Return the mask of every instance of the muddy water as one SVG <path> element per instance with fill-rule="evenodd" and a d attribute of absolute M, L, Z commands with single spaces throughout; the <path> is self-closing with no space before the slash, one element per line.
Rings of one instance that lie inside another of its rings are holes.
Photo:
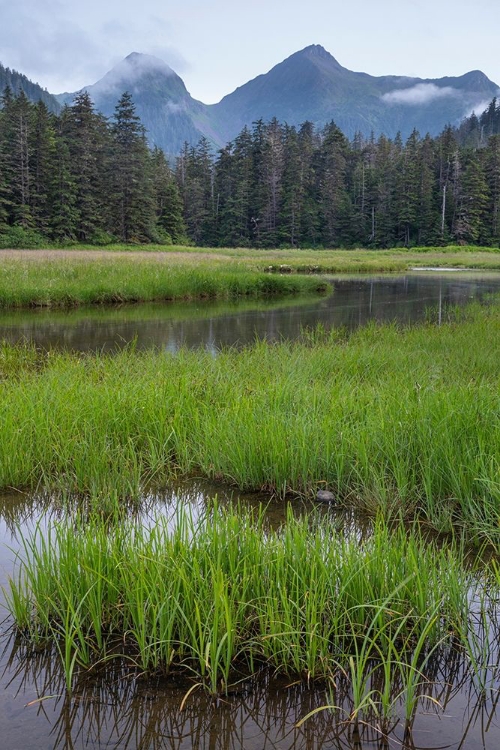
<path fill-rule="evenodd" d="M 181 346 L 206 349 L 215 352 L 222 346 L 245 345 L 259 337 L 272 341 L 298 338 L 304 326 L 313 327 L 321 323 L 325 328 L 344 326 L 352 329 L 372 321 L 399 321 L 407 324 L 423 320 L 430 307 L 434 309 L 433 317 L 438 323 L 449 305 L 463 305 L 473 299 L 483 299 L 487 294 L 500 291 L 500 273 L 419 271 L 399 276 L 364 276 L 331 278 L 333 293 L 327 297 L 280 301 L 220 303 L 149 304 L 59 312 L 42 310 L 34 311 L 0 312 L 0 337 L 13 342 L 26 338 L 45 348 L 53 347 L 78 350 L 113 350 L 134 340 L 139 348 L 154 347 L 176 352 Z"/>
<path fill-rule="evenodd" d="M 376 716 L 369 717 L 354 737 L 344 719 L 349 709 L 349 680 L 337 682 L 334 696 L 329 685 L 275 676 L 264 669 L 253 681 L 244 676 L 225 699 L 213 700 L 198 688 L 182 703 L 191 683 L 182 678 L 145 678 L 130 663 L 112 663 L 98 673 L 80 673 L 72 698 L 65 695 L 64 677 L 56 659 L 44 653 L 27 654 L 13 636 L 8 619 L 2 624 L 0 670 L 0 746 L 12 750 L 70 748 L 160 749 L 245 750 L 315 750 L 321 748 L 360 750 L 389 747 L 410 749 L 465 748 L 472 750 L 500 748 L 500 727 L 496 711 L 500 685 L 497 674 L 490 674 L 487 691 L 482 695 L 470 682 L 466 662 L 451 650 L 442 651 L 426 666 L 432 682 L 425 687 L 433 698 L 419 703 L 412 735 L 406 738 L 397 703 L 388 742 L 382 740 Z M 52 499 L 18 494 L 0 496 L 0 582 L 4 586 L 12 572 L 14 554 L 22 550 L 22 537 L 28 535 L 37 523 L 45 526 L 65 513 Z M 237 497 L 208 482 L 181 482 L 165 496 L 145 497 L 140 507 L 130 512 L 139 514 L 141 522 L 148 525 L 159 512 L 175 522 L 175 511 L 179 504 L 189 507 L 194 515 L 202 514 L 217 493 L 221 505 L 235 499 L 254 507 L 267 498 L 252 495 Z M 283 523 L 286 511 L 281 502 L 268 503 L 267 518 L 272 527 Z M 295 724 L 310 711 L 326 705 L 336 705 L 338 709 L 319 712 L 298 729 Z M 358 526 L 355 519 L 338 517 L 339 525 L 353 525 L 361 534 L 369 533 L 369 525 Z M 292 505 L 297 513 L 310 512 L 311 507 L 296 502 Z M 496 645 L 491 660 L 498 662 Z M 333 512 L 321 506 L 320 512 Z"/>

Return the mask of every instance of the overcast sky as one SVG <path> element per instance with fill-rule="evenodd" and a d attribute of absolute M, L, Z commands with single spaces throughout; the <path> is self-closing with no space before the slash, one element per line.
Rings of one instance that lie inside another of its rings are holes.
<path fill-rule="evenodd" d="M 0 0 L 0 62 L 25 74 L 52 92 L 73 91 L 95 82 L 131 51 L 153 54 L 165 60 L 184 80 L 191 94 L 206 103 L 214 102 L 255 76 L 265 72 L 294 52 L 311 44 L 321 44 L 347 68 L 376 75 L 395 74 L 431 78 L 459 74 L 478 68 L 500 86 L 500 0 L 317 0 L 122 0 Z"/>

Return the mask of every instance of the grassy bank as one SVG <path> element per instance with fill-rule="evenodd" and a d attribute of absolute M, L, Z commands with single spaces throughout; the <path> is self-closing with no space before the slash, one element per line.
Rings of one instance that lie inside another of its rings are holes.
<path fill-rule="evenodd" d="M 112 527 L 102 520 L 68 521 L 38 532 L 26 542 L 16 581 L 11 582 L 9 608 L 21 633 L 38 648 L 54 646 L 65 668 L 67 687 L 71 688 L 75 664 L 85 667 L 118 656 L 128 658 L 142 670 L 168 672 L 180 670 L 195 677 L 213 693 L 224 692 L 233 681 L 265 664 L 283 673 L 311 678 L 350 675 L 357 705 L 366 699 L 366 686 L 377 672 L 378 684 L 388 683 L 374 699 L 389 709 L 394 680 L 414 694 L 433 648 L 445 641 L 466 648 L 468 629 L 474 631 L 470 601 L 477 584 L 474 574 L 465 568 L 459 548 L 443 549 L 400 527 L 390 530 L 379 522 L 371 536 L 360 540 L 357 534 L 344 536 L 332 521 L 290 517 L 280 531 L 268 531 L 261 516 L 256 518 L 239 509 L 215 509 L 197 521 L 181 509 L 174 521 L 159 517 L 149 529 L 140 523 L 124 522 Z"/>
<path fill-rule="evenodd" d="M 197 473 L 248 489 L 263 489 L 283 496 L 288 493 L 312 494 L 319 488 L 332 488 L 341 504 L 358 506 L 372 512 L 422 517 L 439 530 L 449 531 L 455 523 L 465 527 L 470 535 L 499 542 L 500 494 L 500 431 L 497 424 L 500 411 L 500 308 L 475 306 L 448 314 L 451 321 L 442 326 L 424 325 L 409 329 L 370 326 L 351 335 L 315 331 L 298 343 L 267 344 L 260 342 L 242 351 L 224 350 L 216 358 L 205 352 L 182 351 L 175 356 L 127 349 L 113 357 L 41 353 L 29 347 L 2 346 L 0 358 L 0 488 L 44 485 L 57 490 L 101 496 L 135 496 L 147 482 L 163 483 L 171 476 Z"/>
<path fill-rule="evenodd" d="M 183 247 L 136 249 L 118 245 L 115 249 L 0 251 L 0 307 L 60 306 L 67 307 L 84 304 L 146 301 L 172 299 L 230 298 L 248 295 L 291 294 L 314 291 L 324 287 L 321 281 L 299 278 L 296 274 L 313 273 L 403 273 L 413 268 L 432 267 L 491 270 L 500 270 L 500 250 L 492 248 L 459 247 L 386 250 L 276 250 L 187 248 Z"/>
<path fill-rule="evenodd" d="M 72 307 L 80 305 L 189 299 L 228 299 L 252 296 L 286 295 L 324 291 L 328 287 L 321 280 L 296 276 L 274 275 L 255 270 L 247 270 L 241 265 L 216 262 L 213 258 L 209 263 L 198 263 L 195 255 L 187 255 L 184 262 L 166 255 L 148 256 L 144 254 L 112 257 L 100 254 L 80 256 L 54 252 L 34 251 L 0 258 L 0 308 L 45 307 Z"/>

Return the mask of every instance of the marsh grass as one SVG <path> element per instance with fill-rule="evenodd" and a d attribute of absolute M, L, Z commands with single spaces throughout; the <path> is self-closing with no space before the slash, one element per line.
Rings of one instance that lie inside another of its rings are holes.
<path fill-rule="evenodd" d="M 391 692 L 395 673 L 403 677 L 408 698 L 414 705 L 415 675 L 425 672 L 424 649 L 432 649 L 444 638 L 464 633 L 469 616 L 467 596 L 476 579 L 462 564 L 460 549 L 442 550 L 415 532 L 408 534 L 401 526 L 393 530 L 378 521 L 371 537 L 361 540 L 355 535 L 341 535 L 333 522 L 289 515 L 281 530 L 269 531 L 262 511 L 253 514 L 238 507 L 221 510 L 216 503 L 210 512 L 197 520 L 181 508 L 173 519 L 158 517 L 150 528 L 129 520 L 113 525 L 101 518 L 69 519 L 45 530 L 40 527 L 23 544 L 6 598 L 19 633 L 35 645 L 54 644 L 65 675 L 67 688 L 71 690 L 75 668 L 87 668 L 116 657 L 128 659 L 143 671 L 167 673 L 177 670 L 190 675 L 213 695 L 226 692 L 230 684 L 264 663 L 278 672 L 311 680 L 348 673 L 352 684 L 354 717 L 370 705 L 389 717 L 394 700 Z M 376 691 L 366 686 L 385 667 L 385 687 Z M 443 582 L 452 579 L 461 597 L 449 596 Z"/>
<path fill-rule="evenodd" d="M 500 462 L 500 432 L 497 427 L 500 404 L 500 309 L 471 305 L 461 323 L 450 322 L 438 327 L 426 324 L 409 329 L 372 325 L 351 334 L 324 331 L 306 332 L 302 342 L 273 344 L 258 342 L 243 350 L 224 349 L 215 357 L 206 352 L 137 352 L 133 346 L 111 356 L 42 353 L 28 346 L 1 345 L 0 354 L 0 487 L 37 487 L 95 497 L 139 498 L 146 485 L 165 485 L 172 476 L 201 475 L 248 490 L 265 490 L 277 495 L 313 496 L 318 488 L 332 488 L 339 504 L 399 518 L 421 518 L 442 533 L 464 528 L 471 539 L 499 544 L 500 495 L 498 477 Z"/>
<path fill-rule="evenodd" d="M 170 260 L 167 255 L 135 258 L 131 256 L 104 257 L 60 255 L 55 254 L 46 256 L 33 254 L 1 258 L 0 291 L 0 308 L 46 307 L 57 308 L 69 308 L 82 305 L 139 302 L 159 300 L 228 299 L 251 296 L 262 297 L 326 291 L 327 285 L 322 280 L 296 276 L 271 275 L 255 269 L 247 269 L 242 265 L 217 262 L 195 263 L 188 254 L 185 262 Z"/>
<path fill-rule="evenodd" d="M 440 247 L 386 250 L 291 250 L 260 250 L 244 248 L 146 247 L 115 246 L 105 250 L 80 248 L 24 251 L 0 250 L 0 308 L 27 307 L 73 307 L 85 304 L 119 303 L 158 300 L 214 298 L 228 299 L 247 296 L 285 295 L 326 290 L 323 281 L 319 279 L 297 277 L 297 274 L 376 273 L 402 273 L 413 268 L 430 267 L 492 270 L 500 270 L 500 251 L 496 248 L 458 247 Z"/>

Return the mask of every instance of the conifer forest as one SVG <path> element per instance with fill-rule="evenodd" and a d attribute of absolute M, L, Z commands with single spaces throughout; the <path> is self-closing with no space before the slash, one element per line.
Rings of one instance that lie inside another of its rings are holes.
<path fill-rule="evenodd" d="M 437 138 L 414 131 L 408 139 L 356 135 L 350 142 L 332 121 L 320 130 L 307 121 L 297 128 L 275 120 L 255 122 L 218 152 L 205 137 L 194 146 L 186 143 L 178 157 L 169 159 L 159 148 L 151 148 L 130 94 L 123 93 L 110 120 L 97 112 L 87 92 L 81 93 L 57 115 L 50 113 L 44 102 L 31 103 L 22 92 L 15 96 L 8 87 L 2 96 L 0 112 L 0 248 L 74 242 L 104 245 L 112 242 L 173 244 L 190 243 L 200 246 L 387 248 L 455 244 L 500 245 L 500 105 L 495 98 L 481 116 L 471 115 L 458 127 L 447 126 Z"/>

